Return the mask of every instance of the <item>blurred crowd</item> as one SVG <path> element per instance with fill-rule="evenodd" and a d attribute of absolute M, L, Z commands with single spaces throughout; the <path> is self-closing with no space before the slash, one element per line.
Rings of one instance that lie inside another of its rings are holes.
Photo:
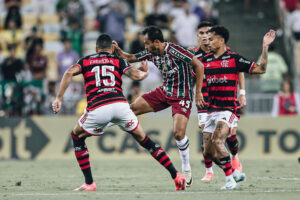
<path fill-rule="evenodd" d="M 167 40 L 177 43 L 187 47 L 196 45 L 196 34 L 198 22 L 205 19 L 217 23 L 218 14 L 214 9 L 212 0 L 122 0 L 4 0 L 0 0 L 0 105 L 0 116 L 15 116 L 51 114 L 51 103 L 55 97 L 55 93 L 59 82 L 65 70 L 81 57 L 95 52 L 95 41 L 100 33 L 107 33 L 118 42 L 119 46 L 129 52 L 135 53 L 144 49 L 143 37 L 140 31 L 146 26 L 155 25 L 162 28 Z M 84 92 L 82 78 L 76 77 L 64 97 L 64 106 L 61 114 L 67 114 L 82 113 L 85 107 Z M 152 82 L 159 84 L 161 80 L 160 75 L 155 66 L 150 64 L 150 75 L 145 82 L 144 86 L 128 82 L 128 95 L 130 99 L 137 94 L 130 94 L 137 86 L 146 90 L 153 86 Z"/>
<path fill-rule="evenodd" d="M 218 24 L 218 11 L 214 5 L 222 0 L 41 0 L 0 0 L 0 116 L 18 116 L 51 114 L 51 104 L 55 97 L 56 90 L 65 70 L 81 57 L 95 52 L 95 42 L 100 33 L 108 33 L 126 51 L 134 53 L 144 50 L 143 36 L 141 32 L 145 26 L 155 25 L 161 28 L 167 41 L 179 44 L 185 47 L 197 46 L 197 26 L 202 20 L 210 21 L 214 24 Z M 82 78 L 78 76 L 74 78 L 64 97 L 63 108 L 61 114 L 82 114 L 86 105 Z M 154 65 L 149 63 L 150 71 L 149 77 L 141 83 L 131 82 L 125 78 L 124 82 L 127 87 L 124 91 L 130 102 L 143 92 L 148 91 L 161 83 L 161 75 Z M 276 93 L 280 90 L 280 85 L 287 71 L 287 67 L 281 55 L 276 52 L 274 46 L 274 54 L 270 53 L 270 62 L 278 66 L 274 73 L 269 73 L 261 80 L 276 79 L 276 84 L 267 84 L 274 87 L 264 90 Z M 287 7 L 295 18 L 300 16 L 300 6 L 294 3 L 292 8 Z M 293 19 L 293 28 L 296 38 L 300 36 L 299 19 Z M 244 7 L 246 11 L 250 4 L 250 0 L 244 0 Z M 258 15 L 263 15 L 263 7 L 259 6 Z M 292 5 L 293 0 L 284 0 Z M 232 0 L 223 0 L 229 3 Z"/>

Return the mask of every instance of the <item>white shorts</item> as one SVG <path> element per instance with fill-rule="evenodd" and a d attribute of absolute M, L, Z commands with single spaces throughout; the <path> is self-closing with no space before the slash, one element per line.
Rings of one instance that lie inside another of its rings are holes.
<path fill-rule="evenodd" d="M 214 133 L 215 130 L 217 125 L 217 122 L 221 121 L 226 123 L 227 124 L 229 128 L 230 134 L 232 129 L 237 127 L 238 119 L 236 116 L 236 115 L 229 111 L 224 111 L 220 112 L 215 112 L 208 114 L 207 118 L 203 132 Z"/>
<path fill-rule="evenodd" d="M 111 122 L 118 126 L 125 131 L 130 132 L 135 130 L 138 126 L 139 122 L 136 116 L 132 111 L 128 103 L 118 102 L 119 103 L 114 103 L 99 107 L 94 110 L 87 112 L 87 111 L 82 115 L 78 121 L 78 122 L 80 126 L 86 133 L 90 135 L 94 135 L 98 136 L 103 134 L 103 130 L 108 123 Z"/>
<path fill-rule="evenodd" d="M 205 124 L 205 123 L 207 119 L 208 114 L 206 113 L 198 113 L 198 126 L 201 128 L 202 125 Z"/>

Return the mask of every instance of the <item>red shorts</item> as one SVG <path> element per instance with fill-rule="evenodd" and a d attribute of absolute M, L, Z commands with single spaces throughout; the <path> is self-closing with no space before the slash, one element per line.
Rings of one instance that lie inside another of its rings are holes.
<path fill-rule="evenodd" d="M 155 112 L 168 108 L 170 105 L 172 108 L 172 116 L 176 114 L 181 114 L 188 118 L 188 120 L 191 112 L 192 104 L 192 102 L 188 99 L 173 99 L 164 94 L 162 90 L 160 88 L 156 88 L 156 89 L 150 92 L 143 95 L 142 96 L 149 105 L 153 108 Z"/>

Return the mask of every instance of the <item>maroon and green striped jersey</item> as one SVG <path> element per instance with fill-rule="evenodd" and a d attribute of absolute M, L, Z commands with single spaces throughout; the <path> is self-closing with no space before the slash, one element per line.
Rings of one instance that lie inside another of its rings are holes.
<path fill-rule="evenodd" d="M 228 49 L 225 53 L 217 58 L 215 58 L 213 54 L 208 54 L 201 60 L 204 65 L 205 69 L 205 74 L 207 82 L 207 88 L 209 99 L 208 113 L 214 112 L 230 110 L 232 112 L 237 115 L 240 107 L 238 103 L 237 96 L 237 87 L 239 76 L 239 72 L 244 72 L 251 73 L 256 62 L 252 62 L 233 52 Z"/>
<path fill-rule="evenodd" d="M 121 76 L 130 68 L 130 64 L 122 58 L 105 52 L 100 52 L 102 53 L 93 54 L 80 59 L 76 64 L 79 68 L 84 77 L 86 97 L 87 101 L 87 110 L 89 111 L 105 105 L 117 102 L 127 102 L 127 101 L 123 94 L 122 87 L 122 80 Z"/>
<path fill-rule="evenodd" d="M 191 68 L 189 64 L 192 60 L 194 56 L 194 52 L 191 51 L 179 45 L 176 45 L 172 43 L 166 42 L 166 46 L 164 51 L 164 55 L 160 56 L 154 55 L 147 50 L 134 54 L 139 61 L 146 60 L 152 61 L 160 71 L 162 75 L 163 81 L 163 85 L 159 87 L 162 89 L 162 90 L 168 97 L 176 99 L 188 99 L 193 100 L 192 81 L 192 77 Z"/>

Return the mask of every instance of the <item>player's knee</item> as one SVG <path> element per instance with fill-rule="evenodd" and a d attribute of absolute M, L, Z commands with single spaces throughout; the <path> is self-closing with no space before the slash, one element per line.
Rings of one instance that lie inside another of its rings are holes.
<path fill-rule="evenodd" d="M 174 136 L 175 140 L 179 141 L 183 139 L 184 139 L 185 135 L 185 132 L 181 130 L 174 130 Z"/>
<path fill-rule="evenodd" d="M 218 150 L 222 148 L 224 144 L 221 139 L 217 138 L 213 139 L 212 138 L 212 143 L 216 150 Z"/>

